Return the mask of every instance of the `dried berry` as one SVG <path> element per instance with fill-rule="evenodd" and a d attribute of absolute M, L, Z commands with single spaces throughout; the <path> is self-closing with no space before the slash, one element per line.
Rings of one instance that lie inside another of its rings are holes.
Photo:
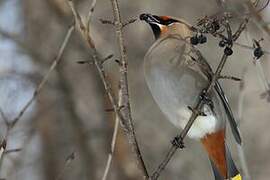
<path fill-rule="evenodd" d="M 218 21 L 214 21 L 213 24 L 215 32 L 216 31 L 220 29 L 220 26 Z"/>
<path fill-rule="evenodd" d="M 219 43 L 220 48 L 221 47 L 225 47 L 226 43 L 224 40 L 221 40 Z"/>
<path fill-rule="evenodd" d="M 197 38 L 199 39 L 199 43 L 202 44 L 206 43 L 207 41 L 207 37 L 203 35 L 201 35 Z"/>
<path fill-rule="evenodd" d="M 262 55 L 263 57 L 264 53 L 260 47 L 256 47 L 258 48 L 255 48 L 254 52 L 253 52 L 255 57 L 257 58 L 255 59 L 259 59 Z"/>
<path fill-rule="evenodd" d="M 233 50 L 231 48 L 227 47 L 224 49 L 224 53 L 228 56 L 232 55 L 233 54 Z"/>
<path fill-rule="evenodd" d="M 194 36 L 190 38 L 190 43 L 193 45 L 197 45 L 199 42 L 199 40 L 197 36 Z"/>

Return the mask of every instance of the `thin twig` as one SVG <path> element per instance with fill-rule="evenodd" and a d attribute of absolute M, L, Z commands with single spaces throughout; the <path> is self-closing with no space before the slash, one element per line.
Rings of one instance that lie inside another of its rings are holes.
<path fill-rule="evenodd" d="M 56 176 L 55 180 L 59 180 L 62 179 L 63 176 L 65 172 L 72 162 L 74 161 L 75 157 L 75 152 L 73 152 L 66 157 L 64 165 L 62 169 L 58 175 Z"/>
<path fill-rule="evenodd" d="M 103 175 L 102 180 L 106 180 L 107 178 L 108 173 L 111 166 L 111 164 L 113 156 L 115 150 L 115 146 L 118 133 L 119 125 L 119 119 L 120 118 L 116 117 L 115 121 L 113 134 L 111 143 L 111 147 L 107 160 L 105 169 Z"/>
<path fill-rule="evenodd" d="M 16 148 L 14 149 L 9 149 L 5 150 L 5 152 L 3 153 L 8 154 L 22 151 L 22 148 Z"/>
<path fill-rule="evenodd" d="M 135 21 L 136 23 L 137 18 L 134 18 L 130 19 L 127 21 L 123 23 L 123 28 L 130 24 L 134 23 Z"/>
<path fill-rule="evenodd" d="M 92 16 L 96 5 L 96 2 L 98 1 L 94 0 L 93 0 L 90 7 L 87 17 L 86 30 L 87 33 L 90 34 L 90 25 Z"/>
<path fill-rule="evenodd" d="M 151 177 L 152 180 L 154 180 L 158 179 L 161 173 L 165 168 L 175 153 L 178 148 L 184 148 L 184 146 L 183 142 L 189 130 L 198 116 L 201 114 L 201 110 L 204 104 L 203 99 L 199 97 L 199 100 L 195 106 L 192 110 L 192 114 L 188 122 L 185 127 L 179 135 L 174 139 L 172 144 L 169 150 L 164 159 L 160 164 L 157 169 L 153 174 Z M 225 52 L 224 53 L 218 66 L 210 82 L 206 88 L 203 93 L 207 96 L 213 88 L 217 81 L 220 76 L 221 73 L 228 58 L 228 54 L 227 56 Z M 232 34 L 231 28 L 227 19 L 224 21 L 224 25 L 227 32 L 227 36 L 226 38 L 232 42 L 232 43 L 227 46 L 228 48 L 232 48 L 233 44 L 233 42 L 237 40 L 244 29 L 248 21 L 246 18 L 243 23 L 242 22 L 235 34 Z"/>
<path fill-rule="evenodd" d="M 66 36 L 65 36 L 64 40 L 61 45 L 57 55 L 53 61 L 49 69 L 41 81 L 38 85 L 33 94 L 31 98 L 25 105 L 19 113 L 11 122 L 10 126 L 11 128 L 15 126 L 16 124 L 24 114 L 29 107 L 33 102 L 35 99 L 39 94 L 39 93 L 48 80 L 51 73 L 59 63 L 63 54 L 64 51 L 74 30 L 74 25 L 75 24 L 71 25 L 67 32 Z"/>
<path fill-rule="evenodd" d="M 231 76 L 223 75 L 218 78 L 220 79 L 226 79 L 236 81 L 241 81 L 241 79 L 237 77 Z"/>
<path fill-rule="evenodd" d="M 128 74 L 128 63 L 126 50 L 123 33 L 123 29 L 124 25 L 122 22 L 118 1 L 116 0 L 110 0 L 112 5 L 113 14 L 115 27 L 115 31 L 117 38 L 120 52 L 121 60 L 120 69 L 119 67 L 120 73 L 120 84 L 119 99 L 121 99 L 120 103 L 120 107 L 123 107 L 121 113 L 122 111 L 123 115 L 128 127 L 127 136 L 128 134 L 130 144 L 131 144 L 134 152 L 136 156 L 137 164 L 142 172 L 144 177 L 144 179 L 148 179 L 149 177 L 147 169 L 145 164 L 138 144 L 134 127 L 133 120 L 131 114 L 131 110 L 129 98 Z"/>
<path fill-rule="evenodd" d="M 236 42 L 234 44 L 240 47 L 254 51 L 254 47 L 243 44 Z M 270 52 L 265 50 L 263 50 L 263 53 L 270 55 Z"/>
<path fill-rule="evenodd" d="M 81 18 L 79 14 L 76 10 L 74 4 L 72 0 L 67 0 L 68 4 L 70 7 L 73 13 L 73 15 L 75 19 L 76 24 L 77 24 L 82 36 L 91 50 L 93 51 L 92 58 L 95 66 L 98 71 L 99 75 L 104 86 L 106 92 L 113 107 L 112 107 L 114 111 L 120 119 L 121 121 L 125 121 L 122 119 L 124 119 L 117 104 L 117 102 L 112 90 L 109 82 L 106 77 L 106 74 L 103 67 L 102 62 L 102 58 L 100 58 L 100 56 L 95 46 L 93 40 L 89 41 L 89 39 L 92 39 L 89 34 L 85 33 L 85 27 L 82 22 Z"/>
<path fill-rule="evenodd" d="M 99 19 L 102 24 L 105 24 L 114 25 L 114 22 L 113 21 L 100 18 L 101 19 Z"/>
<path fill-rule="evenodd" d="M 270 38 L 270 30 L 267 23 L 266 23 L 261 15 L 260 15 L 252 4 L 252 2 L 251 4 L 249 1 L 248 6 L 250 13 L 254 19 L 253 22 L 257 25 L 258 25 L 259 28 L 267 34 L 268 38 Z M 268 1 L 267 4 L 268 6 L 269 0 L 266 0 Z"/>

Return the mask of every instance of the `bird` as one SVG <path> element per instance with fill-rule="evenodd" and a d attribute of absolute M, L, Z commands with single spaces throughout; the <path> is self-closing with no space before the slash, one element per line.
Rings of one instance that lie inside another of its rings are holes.
<path fill-rule="evenodd" d="M 228 101 L 222 88 L 217 80 L 213 88 L 206 96 L 203 92 L 211 80 L 213 73 L 211 67 L 207 61 L 201 54 L 190 42 L 193 32 L 192 26 L 186 21 L 182 19 L 169 16 L 161 16 L 144 13 L 139 16 L 140 20 L 144 21 L 149 24 L 153 32 L 155 39 L 153 44 L 146 53 L 143 64 L 145 80 L 148 87 L 156 103 L 167 118 L 172 123 L 179 129 L 183 129 L 191 116 L 193 110 L 189 107 L 195 106 L 200 98 L 207 99 L 202 108 L 202 115 L 197 117 L 187 134 L 191 138 L 200 141 L 207 152 L 209 157 L 215 179 L 216 180 L 232 179 L 233 180 L 241 180 L 242 177 L 233 160 L 228 147 L 225 142 L 226 134 L 226 122 L 229 122 L 233 135 L 237 143 L 241 145 L 242 140 L 238 128 Z"/>

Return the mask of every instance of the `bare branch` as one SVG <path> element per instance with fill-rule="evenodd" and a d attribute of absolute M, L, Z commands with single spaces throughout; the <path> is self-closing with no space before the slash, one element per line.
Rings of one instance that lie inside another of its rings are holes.
<path fill-rule="evenodd" d="M 234 44 L 240 47 L 251 50 L 254 50 L 254 47 L 243 44 L 236 42 Z M 265 50 L 263 50 L 263 53 L 268 54 L 270 54 L 270 52 Z"/>
<path fill-rule="evenodd" d="M 85 33 L 85 26 L 83 23 L 79 14 L 75 9 L 74 4 L 72 0 L 68 0 L 68 3 L 72 11 L 79 28 L 81 34 L 86 41 L 88 45 L 93 51 L 92 57 L 95 65 L 99 73 L 99 75 L 103 83 L 106 92 L 110 100 L 114 110 L 117 116 L 120 120 L 123 127 L 128 136 L 129 141 L 135 151 L 136 156 L 141 168 L 146 170 L 145 166 L 143 162 L 135 135 L 133 125 L 130 114 L 130 110 L 129 97 L 127 89 L 127 69 L 126 56 L 124 46 L 121 46 L 121 54 L 122 60 L 120 68 L 121 73 L 124 73 L 125 76 L 121 76 L 120 82 L 124 82 L 124 84 L 121 89 L 122 89 L 121 95 L 119 98 L 122 107 L 123 102 L 128 102 L 123 105 L 124 108 L 119 108 L 116 102 L 116 99 L 113 94 L 110 84 L 106 78 L 105 72 L 103 68 L 102 59 L 99 54 L 92 39 L 89 34 Z M 117 31 L 120 35 L 121 43 L 122 45 L 122 28 L 123 26 L 121 22 L 119 12 L 118 5 L 116 1 L 112 1 L 113 5 L 115 20 L 115 24 Z M 146 173 L 146 174 L 148 178 L 148 174 Z M 119 32 L 118 30 L 120 30 L 120 34 Z"/>
<path fill-rule="evenodd" d="M 131 24 L 137 21 L 137 18 L 133 18 L 123 23 L 123 28 L 130 24 Z"/>
<path fill-rule="evenodd" d="M 111 1 L 114 19 L 115 26 L 115 30 L 117 37 L 121 58 L 120 63 L 121 61 L 120 68 L 120 80 L 119 101 L 119 106 L 123 106 L 122 111 L 125 120 L 125 124 L 123 124 L 127 126 L 127 136 L 129 137 L 129 141 L 132 146 L 134 152 L 136 156 L 137 163 L 144 176 L 144 180 L 149 178 L 148 172 L 145 165 L 137 140 L 135 131 L 133 121 L 131 114 L 129 91 L 128 80 L 128 64 L 126 50 L 123 34 L 123 30 L 122 32 L 124 26 L 122 22 L 118 2 L 117 0 L 109 0 Z"/>
<path fill-rule="evenodd" d="M 79 15 L 74 6 L 74 4 L 72 0 L 67 0 L 68 3 L 73 13 L 75 20 L 79 26 L 78 25 L 79 31 L 80 31 L 82 36 L 85 40 L 86 41 L 89 48 L 93 50 L 93 53 L 92 58 L 95 65 L 97 69 L 102 82 L 104 86 L 106 92 L 109 98 L 115 112 L 119 118 L 123 121 L 123 117 L 116 102 L 117 102 L 115 97 L 112 91 L 111 86 L 109 82 L 106 78 L 106 74 L 104 70 L 101 61 L 102 63 L 102 59 L 98 53 L 97 49 L 96 49 L 91 37 L 90 36 L 89 34 L 85 33 L 85 27 Z"/>
<path fill-rule="evenodd" d="M 114 154 L 116 141 L 119 127 L 119 119 L 120 118 L 116 117 L 115 122 L 113 134 L 111 143 L 111 147 L 110 152 L 108 156 L 105 169 L 103 175 L 102 180 L 106 180 L 107 178 L 108 173 L 111 165 L 113 154 Z"/>
<path fill-rule="evenodd" d="M 237 77 L 224 75 L 222 75 L 218 78 L 221 79 L 226 79 L 236 81 L 241 81 L 241 79 Z"/>
<path fill-rule="evenodd" d="M 110 20 L 103 19 L 99 19 L 102 24 L 105 24 L 114 25 L 114 22 Z"/>
<path fill-rule="evenodd" d="M 80 15 L 75 8 L 75 7 L 72 0 L 67 0 L 67 1 L 75 19 L 76 24 L 79 26 L 79 30 L 80 30 L 82 34 L 83 32 L 83 36 L 87 38 L 87 40 L 86 38 L 88 44 L 91 48 L 95 49 L 95 46 L 91 37 L 88 33 L 85 24 L 84 24 Z"/>
<path fill-rule="evenodd" d="M 248 6 L 251 16 L 255 18 L 254 19 L 253 22 L 259 26 L 257 27 L 260 27 L 267 35 L 269 39 L 270 37 L 270 30 L 267 24 L 263 19 L 261 15 L 260 15 L 252 4 L 253 3 L 248 3 Z M 270 2 L 267 2 L 267 6 L 268 4 Z M 268 1 L 270 0 L 266 0 Z"/>
<path fill-rule="evenodd" d="M 89 35 L 90 31 L 90 26 L 92 15 L 94 11 L 96 4 L 97 1 L 95 0 L 93 0 L 88 13 L 87 18 L 86 27 L 86 31 Z"/>
<path fill-rule="evenodd" d="M 51 73 L 59 63 L 63 54 L 64 51 L 74 30 L 75 26 L 73 25 L 71 25 L 67 32 L 67 33 L 62 44 L 61 45 L 57 55 L 53 61 L 48 71 L 45 75 L 41 81 L 38 85 L 34 92 L 32 97 L 31 98 L 22 109 L 19 113 L 11 122 L 10 126 L 11 128 L 14 127 L 19 120 L 24 114 L 29 107 L 33 102 L 38 95 L 41 90 L 48 80 Z"/>
<path fill-rule="evenodd" d="M 66 157 L 64 165 L 62 169 L 58 175 L 56 176 L 55 180 L 59 180 L 62 179 L 63 176 L 65 172 L 72 162 L 74 161 L 75 157 L 75 152 L 73 152 Z"/>
<path fill-rule="evenodd" d="M 18 152 L 19 152 L 23 149 L 21 148 L 17 148 L 15 149 L 11 149 L 5 150 L 5 152 L 3 153 L 8 154 Z"/>

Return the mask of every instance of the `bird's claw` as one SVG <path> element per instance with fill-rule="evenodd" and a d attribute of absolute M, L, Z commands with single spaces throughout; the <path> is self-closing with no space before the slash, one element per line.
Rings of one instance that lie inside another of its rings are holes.
<path fill-rule="evenodd" d="M 185 148 L 185 146 L 182 138 L 178 136 L 176 136 L 171 142 L 173 146 L 177 147 L 177 148 L 181 149 Z"/>
<path fill-rule="evenodd" d="M 205 104 L 207 104 L 212 110 L 214 107 L 213 102 L 210 97 L 209 97 L 207 92 L 206 89 L 203 89 L 199 97 L 203 102 Z"/>

